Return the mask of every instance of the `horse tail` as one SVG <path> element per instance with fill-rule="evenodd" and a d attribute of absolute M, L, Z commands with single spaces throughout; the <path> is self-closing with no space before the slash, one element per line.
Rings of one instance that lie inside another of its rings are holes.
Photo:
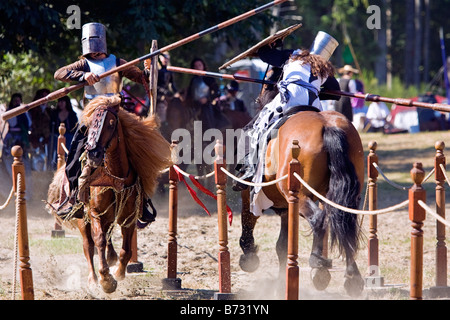
<path fill-rule="evenodd" d="M 349 157 L 349 144 L 345 133 L 342 129 L 335 127 L 325 127 L 323 137 L 323 141 L 324 147 L 328 154 L 328 166 L 330 173 L 330 178 L 328 191 L 326 196 L 329 200 L 348 208 L 357 209 L 360 201 L 360 185 L 355 168 Z M 357 215 L 341 211 L 333 206 L 326 204 L 324 206 L 330 229 L 331 246 L 338 244 L 339 252 L 342 256 L 343 252 L 347 258 L 353 258 L 359 247 L 359 237 L 360 235 Z"/>

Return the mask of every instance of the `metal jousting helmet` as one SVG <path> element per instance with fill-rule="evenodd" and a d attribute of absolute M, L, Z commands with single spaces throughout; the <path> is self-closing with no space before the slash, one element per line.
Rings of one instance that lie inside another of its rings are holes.
<path fill-rule="evenodd" d="M 81 39 L 82 47 L 82 55 L 85 56 L 88 54 L 96 52 L 107 53 L 106 34 L 106 28 L 103 24 L 99 23 L 87 23 L 82 26 L 82 41 Z"/>
<path fill-rule="evenodd" d="M 326 60 L 329 60 L 336 48 L 339 44 L 338 41 L 328 34 L 322 31 L 319 31 L 310 49 L 310 53 L 313 54 L 319 55 Z"/>

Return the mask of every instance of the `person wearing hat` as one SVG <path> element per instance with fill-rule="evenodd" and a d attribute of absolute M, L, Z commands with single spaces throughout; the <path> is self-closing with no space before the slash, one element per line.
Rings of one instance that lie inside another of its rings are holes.
<path fill-rule="evenodd" d="M 66 82 L 86 82 L 84 97 L 89 101 L 99 96 L 109 96 L 120 95 L 122 88 L 122 79 L 125 77 L 135 82 L 146 85 L 149 80 L 149 66 L 146 60 L 144 72 L 134 65 L 122 71 L 114 73 L 100 80 L 99 75 L 127 62 L 107 52 L 106 35 L 106 27 L 100 23 L 88 23 L 82 26 L 82 57 L 78 61 L 57 70 L 54 75 L 54 79 Z M 65 171 L 69 182 L 70 196 L 68 201 L 64 201 L 58 209 L 57 215 L 63 219 L 67 217 L 83 218 L 83 204 L 85 200 L 81 195 L 88 190 L 88 184 L 84 182 L 90 174 L 87 166 L 83 168 L 79 159 L 84 150 L 84 146 L 87 139 L 87 129 L 84 125 L 77 128 L 70 146 L 67 158 Z M 145 195 L 142 215 L 138 220 L 138 227 L 143 228 L 155 220 L 156 213 L 149 197 Z"/>
<path fill-rule="evenodd" d="M 320 100 L 339 99 L 338 97 L 321 93 L 323 89 L 335 90 L 339 88 L 338 82 L 334 77 L 334 66 L 328 61 L 337 45 L 337 40 L 326 34 L 329 38 L 324 46 L 316 47 L 317 37 L 310 50 L 277 50 L 281 43 L 280 39 L 258 49 L 258 55 L 261 59 L 282 71 L 282 75 L 276 86 L 275 90 L 267 90 L 259 100 L 263 108 L 252 121 L 247 132 L 250 138 L 249 152 L 245 152 L 245 157 L 240 162 L 236 168 L 240 173 L 242 180 L 253 178 L 260 156 L 264 152 L 265 144 L 270 133 L 270 128 L 283 117 L 305 110 L 323 111 Z M 237 181 L 232 188 L 236 191 L 242 191 L 248 187 Z"/>
<path fill-rule="evenodd" d="M 239 84 L 237 81 L 233 80 L 231 82 L 226 85 L 226 92 L 227 90 L 226 99 L 227 105 L 229 109 L 230 110 L 242 112 L 247 112 L 247 110 L 245 106 L 244 101 L 238 98 L 236 94 L 240 91 L 239 88 Z"/>
<path fill-rule="evenodd" d="M 158 100 L 166 100 L 171 98 L 178 93 L 174 80 L 172 72 L 167 70 L 167 68 L 170 64 L 170 55 L 168 51 L 164 51 L 158 56 L 159 60 L 159 65 L 157 87 L 158 85 L 157 92 Z"/>
<path fill-rule="evenodd" d="M 337 71 L 342 75 L 339 81 L 340 90 L 342 91 L 356 93 L 357 91 L 357 86 L 356 82 L 353 78 L 353 75 L 359 73 L 359 71 L 350 65 L 346 65 Z M 352 105 L 350 97 L 341 97 L 341 100 L 336 101 L 335 106 L 336 111 L 341 113 L 346 116 L 349 121 L 353 121 L 353 112 Z"/>

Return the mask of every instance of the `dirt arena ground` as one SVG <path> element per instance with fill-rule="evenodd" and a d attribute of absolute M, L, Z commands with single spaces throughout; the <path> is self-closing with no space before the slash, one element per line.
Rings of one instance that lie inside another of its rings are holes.
<path fill-rule="evenodd" d="M 182 281 L 182 291 L 162 291 L 161 280 L 166 277 L 167 252 L 167 202 L 167 193 L 153 197 L 158 211 L 157 222 L 138 232 L 138 260 L 144 264 L 144 273 L 127 273 L 127 278 L 119 284 L 115 293 L 105 294 L 100 289 L 87 287 L 87 265 L 82 251 L 81 238 L 77 230 L 65 229 L 65 238 L 54 239 L 50 236 L 55 221 L 43 208 L 47 190 L 52 173 L 33 172 L 30 185 L 27 203 L 31 266 L 33 273 L 35 300 L 96 300 L 137 299 L 141 300 L 160 299 L 212 299 L 219 288 L 218 279 L 218 261 L 217 216 L 214 201 L 201 196 L 213 215 L 209 216 L 190 198 L 184 185 L 179 184 L 178 259 L 178 276 Z M 234 214 L 233 224 L 229 227 L 229 249 L 231 256 L 231 269 L 232 291 L 239 299 L 284 299 L 284 293 L 278 289 L 278 261 L 275 250 L 275 245 L 279 231 L 279 217 L 271 212 L 266 213 L 259 219 L 255 232 L 261 263 L 259 269 L 253 273 L 247 273 L 241 270 L 238 263 L 242 251 L 239 247 L 240 225 L 240 197 L 228 187 L 227 191 L 230 205 Z M 378 217 L 378 235 L 380 242 L 380 271 L 386 284 L 383 289 L 366 288 L 359 299 L 409 299 L 410 233 L 411 227 L 407 212 L 404 210 Z M 325 291 L 318 291 L 312 286 L 308 261 L 312 238 L 306 220 L 300 219 L 299 265 L 300 269 L 300 299 L 349 299 L 343 287 L 344 262 L 333 252 L 329 253 L 333 263 L 331 283 Z M 14 204 L 12 203 L 0 213 L 0 299 L 9 300 L 12 294 L 14 233 Z M 434 286 L 435 246 L 435 222 L 428 216 L 424 226 L 424 297 L 429 298 L 429 288 Z M 4 202 L 12 186 L 6 173 L 2 167 L 0 191 L 0 204 Z M 367 264 L 367 247 L 364 243 L 357 259 L 361 273 L 366 276 L 369 271 Z M 392 199 L 387 197 L 380 198 L 379 209 L 404 201 L 406 197 Z M 112 238 L 116 248 L 120 247 L 120 230 L 116 227 Z M 368 235 L 368 217 L 362 220 L 363 231 Z M 20 298 L 19 282 L 17 284 L 16 300 Z M 447 247 L 450 246 L 447 235 Z"/>

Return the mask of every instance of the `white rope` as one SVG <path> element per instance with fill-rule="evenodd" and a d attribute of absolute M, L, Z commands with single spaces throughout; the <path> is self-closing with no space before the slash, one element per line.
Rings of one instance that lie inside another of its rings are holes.
<path fill-rule="evenodd" d="M 215 172 L 215 170 L 213 170 L 213 171 L 205 175 L 200 176 L 196 176 L 194 177 L 196 180 L 210 178 L 208 177 L 214 176 Z"/>
<path fill-rule="evenodd" d="M 14 186 L 12 186 L 10 193 L 6 201 L 5 202 L 1 207 L 0 205 L 0 210 L 2 210 L 6 208 L 9 204 L 11 200 L 14 193 Z"/>
<path fill-rule="evenodd" d="M 184 176 L 188 178 L 192 175 L 188 173 L 179 168 L 177 165 L 173 165 L 174 168 L 180 173 Z M 214 175 L 215 173 L 215 171 L 213 171 L 205 175 L 201 176 L 194 176 L 194 179 L 199 180 L 197 179 L 202 179 L 210 177 Z"/>
<path fill-rule="evenodd" d="M 440 222 L 445 225 L 445 226 L 450 227 L 450 222 L 447 221 L 442 217 L 434 211 L 421 200 L 419 200 L 418 203 L 426 212 L 430 214 L 434 217 Z"/>
<path fill-rule="evenodd" d="M 423 183 L 427 181 L 432 175 L 435 171 L 435 168 L 433 168 L 430 172 L 424 179 L 422 182 Z"/>
<path fill-rule="evenodd" d="M 17 175 L 17 183 L 16 204 L 16 212 L 15 229 L 14 248 L 13 269 L 12 293 L 12 300 L 15 300 L 16 286 L 17 263 L 18 257 L 18 246 L 19 230 L 19 226 L 20 208 L 19 199 L 18 199 L 22 191 L 22 176 L 19 172 Z"/>
<path fill-rule="evenodd" d="M 61 142 L 61 145 L 66 154 L 69 154 L 69 151 L 64 143 Z"/>
<path fill-rule="evenodd" d="M 408 190 L 409 188 L 402 186 L 388 179 L 383 172 L 375 162 L 371 164 L 375 167 L 375 168 L 382 176 L 386 181 L 387 183 L 396 188 L 402 190 Z"/>
<path fill-rule="evenodd" d="M 375 162 L 371 164 L 376 168 L 376 169 L 383 177 L 386 181 L 387 183 L 398 189 L 403 190 L 407 190 L 410 188 L 402 186 L 388 179 L 387 177 Z M 435 168 L 433 168 L 430 172 L 424 179 L 422 182 L 423 183 L 427 181 L 432 175 L 435 171 Z"/>
<path fill-rule="evenodd" d="M 285 175 L 275 180 L 267 182 L 261 183 L 255 183 L 249 182 L 245 180 L 239 178 L 229 172 L 223 167 L 221 167 L 221 170 L 227 175 L 233 179 L 243 184 L 254 187 L 264 187 L 272 185 L 277 183 L 287 178 L 288 176 L 288 174 Z"/>
<path fill-rule="evenodd" d="M 410 200 L 406 200 L 394 206 L 388 208 L 377 210 L 368 210 L 370 211 L 362 210 L 358 210 L 344 207 L 331 201 L 324 197 L 310 186 L 296 173 L 294 173 L 294 176 L 312 193 L 318 198 L 324 202 L 328 203 L 328 204 L 348 213 L 364 215 L 378 215 L 388 213 L 399 209 L 408 205 L 409 201 Z"/>
<path fill-rule="evenodd" d="M 443 164 L 440 164 L 440 168 L 448 184 L 450 185 L 450 182 L 448 176 L 447 176 L 445 168 Z"/>
<path fill-rule="evenodd" d="M 186 172 L 181 169 L 176 165 L 173 165 L 173 166 L 176 170 L 178 172 L 184 176 L 188 178 L 190 177 L 190 174 Z"/>
<path fill-rule="evenodd" d="M 209 178 L 215 174 L 215 170 L 213 170 L 213 171 L 205 175 L 199 176 L 194 176 L 194 177 L 196 180 Z M 180 169 L 178 166 L 174 165 L 180 173 L 187 177 L 191 176 L 190 175 L 190 174 Z M 170 167 L 167 168 L 162 170 L 161 169 L 160 174 L 162 174 L 167 173 L 170 169 Z"/>
<path fill-rule="evenodd" d="M 169 171 L 170 169 L 170 167 L 167 168 L 160 171 L 160 174 L 163 174 Z"/>

